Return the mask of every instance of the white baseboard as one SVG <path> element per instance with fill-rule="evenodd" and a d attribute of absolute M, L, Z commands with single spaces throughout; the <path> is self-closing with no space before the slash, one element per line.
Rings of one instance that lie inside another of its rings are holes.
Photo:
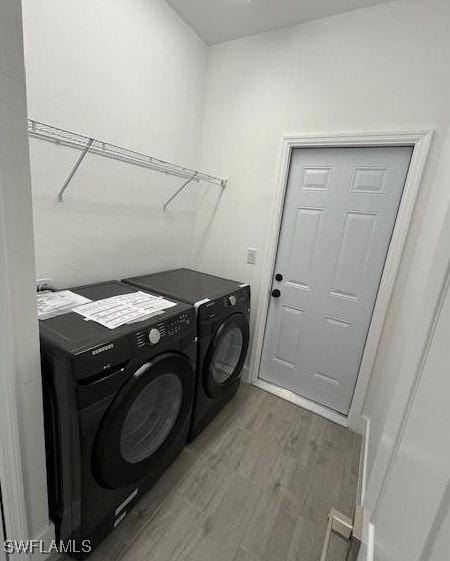
<path fill-rule="evenodd" d="M 357 504 L 364 507 L 366 494 L 368 474 L 368 457 L 370 438 L 370 417 L 363 415 L 360 418 L 360 423 L 362 439 L 362 445 L 360 459 L 358 479 L 357 500 Z M 375 526 L 370 522 L 368 510 L 364 508 L 363 535 L 363 539 L 357 561 L 374 561 L 374 546 Z"/>
<path fill-rule="evenodd" d="M 51 541 L 55 539 L 55 530 L 54 525 L 51 521 L 40 533 L 35 539 L 42 540 L 46 542 Z"/>
<path fill-rule="evenodd" d="M 375 537 L 375 528 L 373 524 L 369 523 L 368 529 L 367 550 L 366 561 L 374 561 L 374 557 Z"/>
<path fill-rule="evenodd" d="M 374 561 L 374 552 L 375 532 L 375 528 L 373 524 L 369 523 L 365 529 L 365 531 L 362 542 L 357 559 L 357 561 Z"/>
<path fill-rule="evenodd" d="M 250 375 L 250 371 L 248 365 L 244 365 L 242 369 L 241 375 L 241 379 L 245 382 L 250 384 L 251 382 Z"/>
<path fill-rule="evenodd" d="M 364 505 L 367 485 L 368 454 L 369 450 L 370 428 L 370 418 L 366 416 L 361 416 L 362 438 L 362 446 L 360 458 L 357 501 L 359 505 Z"/>
<path fill-rule="evenodd" d="M 50 544 L 55 538 L 55 529 L 53 523 L 49 522 L 49 523 L 38 535 L 33 538 L 33 540 L 38 540 L 45 544 L 45 549 L 48 549 Z M 52 558 L 55 559 L 61 555 L 60 553 L 54 554 L 55 553 L 49 554 L 36 552 L 29 556 L 29 561 L 44 561 Z"/>

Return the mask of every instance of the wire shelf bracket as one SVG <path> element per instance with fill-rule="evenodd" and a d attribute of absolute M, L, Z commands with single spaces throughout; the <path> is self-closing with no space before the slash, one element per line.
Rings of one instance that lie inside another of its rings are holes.
<path fill-rule="evenodd" d="M 93 142 L 93 138 L 90 138 L 86 146 L 83 150 L 74 166 L 68 176 L 58 194 L 57 199 L 58 202 L 62 203 L 64 199 L 63 198 L 64 193 L 85 157 L 89 151 L 91 147 Z"/>
<path fill-rule="evenodd" d="M 170 203 L 186 188 L 194 182 L 204 182 L 226 188 L 227 180 L 213 176 L 172 163 L 144 154 L 76 133 L 33 120 L 28 119 L 28 130 L 29 136 L 79 150 L 81 153 L 58 193 L 57 200 L 61 204 L 64 200 L 64 193 L 73 179 L 83 161 L 88 153 L 109 158 L 126 163 L 142 167 L 186 180 L 163 205 L 164 212 Z"/>
<path fill-rule="evenodd" d="M 172 196 L 167 200 L 163 206 L 163 209 L 165 212 L 168 206 L 191 182 L 195 180 L 197 176 L 197 172 L 195 172 L 194 175 L 186 180 Z"/>

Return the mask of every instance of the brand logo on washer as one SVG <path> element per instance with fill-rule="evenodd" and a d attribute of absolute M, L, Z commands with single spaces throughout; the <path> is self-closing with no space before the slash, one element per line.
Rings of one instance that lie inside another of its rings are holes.
<path fill-rule="evenodd" d="M 100 347 L 92 351 L 92 355 L 96 355 L 106 351 L 114 348 L 114 344 L 112 343 L 109 344 L 101 347 Z"/>

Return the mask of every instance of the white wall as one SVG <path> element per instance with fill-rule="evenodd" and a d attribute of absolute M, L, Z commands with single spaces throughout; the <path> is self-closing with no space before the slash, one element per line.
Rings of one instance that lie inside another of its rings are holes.
<path fill-rule="evenodd" d="M 196 34 L 181 20 L 163 0 L 82 0 L 62 2 L 58 0 L 23 0 L 28 109 L 31 118 L 188 166 L 198 166 L 206 63 L 206 47 Z M 37 274 L 41 277 L 53 277 L 59 287 L 140 273 L 189 263 L 192 229 L 199 190 L 196 184 L 176 202 L 168 214 L 162 213 L 162 203 L 183 181 L 148 170 L 88 155 L 68 190 L 64 205 L 56 202 L 56 194 L 80 153 L 67 148 L 31 139 L 31 157 L 35 228 Z"/>
<path fill-rule="evenodd" d="M 251 282 L 253 290 L 253 311 L 257 305 L 259 283 L 277 174 L 280 139 L 284 133 L 318 133 L 322 132 L 435 129 L 436 133 L 418 203 L 392 308 L 393 316 L 407 274 L 424 207 L 430 193 L 430 183 L 449 117 L 450 77 L 448 70 L 450 47 L 448 28 L 450 5 L 447 0 L 414 0 L 394 2 L 210 47 L 209 52 L 201 162 L 231 180 L 222 195 L 211 189 L 205 194 L 196 228 L 194 263 L 201 269 Z M 246 265 L 246 247 L 259 249 L 257 266 Z M 385 341 L 389 341 L 390 329 L 385 329 Z"/>
<path fill-rule="evenodd" d="M 450 332 L 450 303 L 449 278 L 447 270 L 446 286 L 441 286 L 443 293 L 435 319 L 436 323 L 430 332 L 415 386 L 402 431 L 376 513 L 373 519 L 375 526 L 375 560 L 380 561 L 445 561 L 448 557 L 448 548 L 444 555 L 443 540 L 450 546 L 450 528 L 448 514 L 450 507 L 450 448 L 447 444 L 450 427 L 450 411 L 447 398 L 450 394 L 450 380 L 448 367 L 450 360 L 449 336 Z M 450 235 L 446 235 L 446 241 L 447 267 L 450 254 Z"/>
<path fill-rule="evenodd" d="M 0 0 L 0 288 L 0 403 L 0 475 L 8 539 L 44 538 L 51 529 L 48 517 L 39 349 L 34 277 L 35 279 L 30 175 L 26 123 L 26 102 L 20 1 Z M 15 430 L 17 422 L 20 445 L 16 445 Z"/>
<path fill-rule="evenodd" d="M 375 528 L 374 561 L 447 561 L 450 544 L 450 451 L 446 445 L 450 428 L 450 417 L 448 405 L 449 386 L 448 365 L 450 361 L 448 338 L 450 331 L 450 196 L 448 188 L 450 180 L 450 134 L 435 183 L 442 182 L 447 191 L 447 203 L 442 199 L 442 208 L 436 215 L 437 235 L 429 249 L 432 260 L 421 272 L 425 280 L 424 289 L 416 294 L 417 303 L 410 311 L 411 329 L 406 333 L 408 349 L 397 376 L 397 382 L 381 440 L 369 480 L 365 503 L 369 517 Z M 378 474 L 383 467 L 382 478 Z M 386 455 L 389 461 L 384 464 Z"/>
<path fill-rule="evenodd" d="M 369 500 L 378 487 L 380 478 L 387 463 L 409 392 L 420 355 L 423 339 L 426 335 L 429 321 L 433 312 L 427 279 L 427 275 L 430 270 L 450 199 L 450 130 L 446 138 L 432 183 L 428 203 L 424 210 L 422 222 L 411 257 L 407 276 L 402 284 L 402 293 L 395 302 L 395 307 L 391 312 L 388 338 L 383 342 L 366 397 L 363 413 L 370 418 L 370 443 L 368 459 L 368 477 L 373 471 L 369 491 Z"/>
<path fill-rule="evenodd" d="M 392 326 L 390 344 L 385 346 L 384 360 L 375 373 L 367 394 L 364 413 L 370 418 L 367 481 L 364 501 L 369 517 L 375 525 L 376 550 L 377 558 L 403 560 L 401 553 L 412 545 L 419 554 L 421 547 L 440 551 L 448 535 L 441 534 L 437 523 L 445 524 L 445 512 L 437 513 L 438 503 L 444 501 L 444 507 L 449 508 L 450 495 L 446 488 L 449 466 L 440 467 L 446 457 L 439 431 L 449 434 L 449 421 L 445 417 L 446 406 L 438 403 L 442 396 L 446 399 L 445 379 L 441 380 L 436 367 L 425 376 L 426 369 L 423 364 L 424 350 L 430 337 L 432 322 L 440 296 L 450 257 L 450 133 L 449 129 L 432 185 L 430 196 L 411 263 L 410 269 Z M 420 405 L 421 425 L 426 430 L 422 433 L 411 420 L 411 413 L 419 390 L 435 396 L 430 404 L 429 398 Z M 441 350 L 439 366 L 448 379 L 444 346 Z M 411 538 L 407 540 L 400 538 L 400 530 L 411 533 Z M 418 509 L 411 507 L 410 501 L 418 501 Z M 409 484 L 406 490 L 399 484 L 403 480 Z M 405 560 L 413 561 L 410 554 L 404 553 Z M 413 480 L 416 475 L 421 482 L 419 486 Z M 431 526 L 435 513 L 439 520 Z M 437 561 L 441 558 L 431 556 L 429 561 Z M 394 551 L 401 545 L 405 550 Z M 444 335 L 448 341 L 448 328 Z M 433 539 L 440 540 L 433 546 Z M 431 508 L 434 516 L 428 516 Z"/>

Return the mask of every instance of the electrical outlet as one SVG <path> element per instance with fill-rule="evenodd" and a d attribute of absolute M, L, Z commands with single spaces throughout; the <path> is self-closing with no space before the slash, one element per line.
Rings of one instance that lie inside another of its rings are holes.
<path fill-rule="evenodd" d="M 43 279 L 37 279 L 36 284 L 36 288 L 37 292 L 42 292 L 48 290 L 55 290 L 55 287 L 53 279 L 49 278 L 45 278 Z"/>
<path fill-rule="evenodd" d="M 257 254 L 257 250 L 253 248 L 248 248 L 247 251 L 247 263 L 250 264 L 256 264 Z"/>

